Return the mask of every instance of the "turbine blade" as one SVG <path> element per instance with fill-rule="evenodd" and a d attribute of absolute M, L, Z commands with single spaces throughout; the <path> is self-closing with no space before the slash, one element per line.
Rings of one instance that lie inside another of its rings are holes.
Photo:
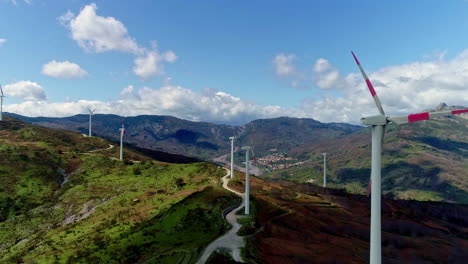
<path fill-rule="evenodd" d="M 4 95 L 3 90 L 1 84 L 0 87 L 1 96 L 4 97 Z"/>
<path fill-rule="evenodd" d="M 468 109 L 462 109 L 460 110 L 447 111 L 433 112 L 428 112 L 413 114 L 406 116 L 392 117 L 388 117 L 387 120 L 396 124 L 402 124 L 415 122 L 432 119 L 439 117 L 441 117 L 459 114 L 466 113 L 468 113 Z"/>
<path fill-rule="evenodd" d="M 367 75 L 364 70 L 359 61 L 355 55 L 354 52 L 351 51 L 352 54 L 364 78 L 370 92 L 381 115 L 385 115 L 384 111 L 382 107 L 381 102 L 378 96 L 377 95 L 375 90 Z"/>
<path fill-rule="evenodd" d="M 257 159 L 255 154 L 254 151 L 253 147 L 252 146 L 251 150 L 254 161 L 255 164 L 257 164 Z"/>

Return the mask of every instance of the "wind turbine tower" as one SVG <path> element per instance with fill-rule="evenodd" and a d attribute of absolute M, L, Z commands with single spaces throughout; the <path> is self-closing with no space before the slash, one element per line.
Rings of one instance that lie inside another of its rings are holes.
<path fill-rule="evenodd" d="M 234 169 L 234 143 L 235 137 L 229 137 L 229 138 L 231 141 L 231 179 L 233 178 L 234 172 L 233 173 Z"/>
<path fill-rule="evenodd" d="M 5 98 L 1 84 L 0 86 L 0 93 L 1 91 L 0 100 L 0 121 L 3 121 L 3 106 L 4 96 Z"/>
<path fill-rule="evenodd" d="M 249 167 L 249 151 L 252 149 L 251 146 L 245 146 L 241 149 L 246 151 L 246 163 L 245 186 L 245 195 L 244 204 L 245 214 L 248 215 L 250 214 L 249 206 L 250 202 L 250 186 Z"/>
<path fill-rule="evenodd" d="M 245 200 L 244 198 L 245 204 L 244 206 L 245 210 L 245 214 L 248 215 L 250 214 L 249 206 L 250 204 L 250 185 L 249 164 L 249 151 L 251 151 L 255 163 L 256 165 L 257 161 L 254 151 L 253 143 L 254 133 L 252 133 L 251 136 L 251 142 L 250 146 L 245 146 L 241 148 L 246 151 L 246 166 L 245 187 Z"/>
<path fill-rule="evenodd" d="M 122 117 L 122 127 L 119 129 L 121 133 L 120 134 L 120 161 L 123 161 L 123 138 L 124 134 L 126 134 L 124 126 L 124 120 Z"/>
<path fill-rule="evenodd" d="M 92 116 L 94 113 L 96 109 L 90 110 L 92 109 L 88 108 L 89 114 L 89 137 L 93 136 L 92 135 Z"/>
<path fill-rule="evenodd" d="M 327 181 L 326 180 L 326 159 L 327 153 L 322 153 L 323 157 L 324 157 L 323 166 L 323 186 L 325 189 Z"/>
<path fill-rule="evenodd" d="M 408 123 L 432 119 L 439 117 L 448 116 L 457 114 L 468 113 L 468 109 L 450 111 L 430 112 L 412 114 L 405 116 L 391 117 L 386 115 L 384 111 L 380 100 L 373 86 L 357 58 L 353 52 L 351 52 L 364 78 L 368 88 L 374 100 L 380 115 L 361 118 L 361 124 L 370 126 L 372 135 L 371 146 L 371 187 L 371 220 L 370 243 L 370 264 L 381 264 L 381 158 L 382 144 L 386 125 L 392 122 L 398 125 Z"/>

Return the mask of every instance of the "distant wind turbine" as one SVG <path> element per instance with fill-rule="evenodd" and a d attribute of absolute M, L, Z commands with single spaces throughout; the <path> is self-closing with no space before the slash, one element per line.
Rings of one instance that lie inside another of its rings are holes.
<path fill-rule="evenodd" d="M 122 127 L 119 129 L 121 133 L 120 134 L 120 161 L 123 161 L 123 137 L 125 133 L 126 135 L 124 124 L 124 120 L 122 117 Z"/>
<path fill-rule="evenodd" d="M 234 172 L 233 173 L 234 169 L 234 143 L 235 137 L 229 137 L 229 138 L 231 141 L 231 179 L 233 178 Z"/>
<path fill-rule="evenodd" d="M 4 96 L 5 98 L 1 84 L 0 86 L 0 93 L 1 91 L 0 100 L 0 121 L 3 121 L 3 106 Z"/>
<path fill-rule="evenodd" d="M 250 214 L 249 206 L 250 208 L 250 184 L 249 165 L 249 161 L 250 163 L 249 156 L 249 152 L 251 151 L 255 163 L 257 162 L 256 157 L 254 152 L 253 143 L 254 133 L 252 133 L 251 138 L 251 142 L 250 146 L 245 146 L 241 149 L 246 151 L 246 165 L 245 188 L 245 200 L 244 198 L 245 203 L 244 207 L 246 216 Z"/>
<path fill-rule="evenodd" d="M 371 224 L 370 247 L 370 264 L 381 264 L 381 156 L 382 144 L 386 125 L 391 122 L 392 122 L 398 125 L 408 123 L 432 119 L 439 117 L 447 116 L 464 113 L 468 113 L 468 109 L 457 110 L 453 111 L 429 112 L 413 114 L 406 116 L 391 117 L 386 116 L 379 98 L 373 86 L 354 53 L 351 52 L 364 78 L 370 92 L 380 113 L 379 115 L 361 118 L 361 124 L 371 126 L 372 138 L 371 176 Z"/>
<path fill-rule="evenodd" d="M 322 153 L 323 157 L 324 157 L 323 166 L 323 186 L 325 189 L 327 181 L 326 180 L 326 159 L 327 153 Z"/>
<path fill-rule="evenodd" d="M 96 109 L 90 110 L 92 109 L 88 108 L 89 114 L 89 137 L 93 136 L 92 135 L 92 116 L 94 113 Z"/>

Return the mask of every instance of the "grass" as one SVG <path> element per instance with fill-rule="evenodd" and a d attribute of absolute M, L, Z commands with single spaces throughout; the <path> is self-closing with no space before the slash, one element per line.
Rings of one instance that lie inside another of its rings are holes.
<path fill-rule="evenodd" d="M 17 261 L 47 263 L 60 262 L 86 263 L 94 262 L 119 263 L 144 258 L 156 257 L 160 263 L 172 263 L 172 258 L 186 258 L 188 253 L 191 259 L 196 258 L 199 251 L 208 243 L 227 229 L 221 215 L 223 210 L 235 201 L 235 197 L 222 189 L 211 184 L 215 178 L 222 176 L 223 171 L 212 165 L 204 163 L 170 165 L 150 162 L 126 166 L 121 163 L 105 157 L 87 157 L 83 157 L 82 173 L 75 175 L 68 185 L 57 192 L 56 202 L 48 203 L 34 209 L 29 213 L 0 223 L 1 246 L 5 248 L 2 252 L 1 263 L 11 263 Z M 63 225 L 63 218 L 74 215 L 80 218 L 86 205 L 96 211 L 88 217 L 67 225 Z M 191 181 L 205 174 L 204 180 Z M 139 168 L 139 172 L 135 175 L 134 168 Z M 24 239 L 23 243 L 16 243 Z"/>
<path fill-rule="evenodd" d="M 206 245 L 229 228 L 222 218 L 222 211 L 237 200 L 236 196 L 219 187 L 219 178 L 224 175 L 224 170 L 208 163 L 172 164 L 154 161 L 129 151 L 128 157 L 142 161 L 138 163 L 115 161 L 115 149 L 88 154 L 82 154 L 91 150 L 108 148 L 109 144 L 106 140 L 86 137 L 74 133 L 34 127 L 17 122 L 3 122 L 0 126 L 10 126 L 0 130 L 2 141 L 0 148 L 0 158 L 6 162 L 0 165 L 0 254 L 0 263 L 120 263 L 127 262 L 162 263 L 193 263 Z M 62 178 L 68 174 L 69 182 L 61 186 Z"/>

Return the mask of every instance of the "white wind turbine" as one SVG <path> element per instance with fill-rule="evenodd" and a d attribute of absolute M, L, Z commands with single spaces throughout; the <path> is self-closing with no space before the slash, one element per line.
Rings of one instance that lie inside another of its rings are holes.
<path fill-rule="evenodd" d="M 324 157 L 323 166 L 323 186 L 325 189 L 326 185 L 326 159 L 327 153 L 322 153 L 323 157 Z"/>
<path fill-rule="evenodd" d="M 371 174 L 371 179 L 370 183 L 371 187 L 371 224 L 370 247 L 370 264 L 381 264 L 381 152 L 383 139 L 386 125 L 391 122 L 392 122 L 398 125 L 408 123 L 432 119 L 440 117 L 464 113 L 468 113 L 468 109 L 457 110 L 453 111 L 429 112 L 413 114 L 406 116 L 391 117 L 386 116 L 381 104 L 379 97 L 377 95 L 373 86 L 354 53 L 351 52 L 363 76 L 380 114 L 375 116 L 365 117 L 361 117 L 361 124 L 370 126 L 372 133 L 372 143 Z"/>
<path fill-rule="evenodd" d="M 92 109 L 88 108 L 89 114 L 89 137 L 93 136 L 92 135 L 92 116 L 94 113 L 96 109 L 90 110 Z"/>
<path fill-rule="evenodd" d="M 248 215 L 250 214 L 250 208 L 249 210 L 250 204 L 250 184 L 249 165 L 249 161 L 250 163 L 249 156 L 249 152 L 251 151 L 255 163 L 257 163 L 256 157 L 254 152 L 253 143 L 254 133 L 252 133 L 251 138 L 251 142 L 250 146 L 245 146 L 241 149 L 246 151 L 246 165 L 245 188 L 245 195 L 244 204 L 245 214 Z"/>
<path fill-rule="evenodd" d="M 1 84 L 0 86 L 0 93 L 1 91 L 0 100 L 0 121 L 3 121 L 3 106 L 4 96 L 5 98 Z"/>
<path fill-rule="evenodd" d="M 123 161 L 123 137 L 125 133 L 126 135 L 124 124 L 124 120 L 122 117 L 122 127 L 120 128 L 119 129 L 121 133 L 120 134 L 120 161 Z"/>
<path fill-rule="evenodd" d="M 234 172 L 233 173 L 234 169 L 234 143 L 235 137 L 229 137 L 229 138 L 231 141 L 231 179 L 233 178 Z"/>

